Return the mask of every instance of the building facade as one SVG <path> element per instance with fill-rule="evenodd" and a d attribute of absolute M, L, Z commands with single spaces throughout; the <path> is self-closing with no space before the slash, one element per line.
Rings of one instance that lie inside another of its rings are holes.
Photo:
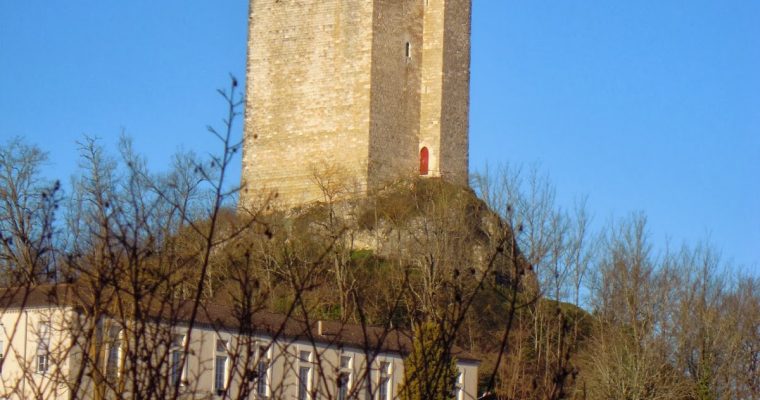
<path fill-rule="evenodd" d="M 308 324 L 276 314 L 260 313 L 254 316 L 246 331 L 230 317 L 231 309 L 223 306 L 205 306 L 192 330 L 180 318 L 170 325 L 156 317 L 148 324 L 133 324 L 106 317 L 91 319 L 83 316 L 83 309 L 70 301 L 77 296 L 66 285 L 48 285 L 27 291 L 0 290 L 0 301 L 3 305 L 0 318 L 0 399 L 101 399 L 139 398 L 224 399 L 283 399 L 302 400 L 335 399 L 389 400 L 398 398 L 404 375 L 404 350 L 410 346 L 410 338 L 399 331 L 392 332 L 325 321 Z M 478 361 L 461 355 L 456 361 L 459 374 L 454 392 L 457 400 L 476 399 Z M 137 334 L 141 335 L 140 349 L 131 348 Z"/>
<path fill-rule="evenodd" d="M 419 175 L 440 177 L 465 186 L 468 180 L 468 131 L 471 0 L 251 0 L 250 6 L 241 206 L 253 205 L 275 193 L 279 202 L 290 206 L 324 199 L 325 181 L 343 191 L 361 193 L 393 180 Z"/>

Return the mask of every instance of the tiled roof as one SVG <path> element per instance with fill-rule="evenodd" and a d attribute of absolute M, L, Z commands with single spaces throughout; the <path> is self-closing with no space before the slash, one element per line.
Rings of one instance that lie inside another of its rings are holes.
<path fill-rule="evenodd" d="M 194 325 L 235 332 L 263 335 L 280 340 L 298 340 L 339 347 L 344 346 L 357 348 L 371 354 L 383 351 L 403 354 L 408 354 L 412 347 L 412 337 L 411 332 L 399 328 L 353 324 L 330 321 L 306 320 L 299 317 L 259 310 L 254 312 L 249 312 L 246 317 L 239 308 L 229 304 L 204 303 L 198 307 Z M 76 284 L 46 284 L 37 286 L 4 288 L 0 290 L 0 311 L 4 312 L 25 308 L 50 307 L 71 307 L 75 309 L 85 310 L 96 301 L 91 288 Z M 187 325 L 191 319 L 193 304 L 190 300 L 173 304 L 152 300 L 149 306 L 142 307 L 149 318 L 180 324 Z M 462 361 L 477 362 L 477 358 L 455 346 L 452 354 Z M 104 291 L 97 296 L 101 302 L 113 301 L 115 296 Z"/>

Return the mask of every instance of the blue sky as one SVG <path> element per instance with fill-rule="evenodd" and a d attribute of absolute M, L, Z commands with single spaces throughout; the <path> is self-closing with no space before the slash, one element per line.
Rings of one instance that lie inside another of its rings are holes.
<path fill-rule="evenodd" d="M 638 210 L 648 213 L 652 239 L 658 243 L 695 242 L 706 237 L 723 252 L 724 258 L 758 274 L 760 269 L 760 23 L 760 1 L 531 1 L 473 0 L 470 168 L 477 170 L 487 164 L 539 165 L 556 183 L 559 203 L 570 206 L 575 198 L 586 195 L 598 225 Z M 136 0 L 127 2 L 84 1 L 0 0 L 0 143 L 21 135 L 51 153 L 45 174 L 66 181 L 76 170 L 77 141 L 85 134 L 99 137 L 113 150 L 121 132 L 127 132 L 156 169 L 164 168 L 176 150 L 213 151 L 217 146 L 204 127 L 218 122 L 225 111 L 214 90 L 227 84 L 228 72 L 244 79 L 247 1 Z"/>

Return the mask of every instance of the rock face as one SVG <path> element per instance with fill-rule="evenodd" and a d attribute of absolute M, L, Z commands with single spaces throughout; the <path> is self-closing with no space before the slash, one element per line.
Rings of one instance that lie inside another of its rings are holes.
<path fill-rule="evenodd" d="M 286 213 L 288 236 L 304 235 L 310 238 L 337 238 L 341 248 L 359 252 L 366 251 L 384 260 L 394 260 L 406 265 L 434 264 L 436 269 L 443 271 L 462 270 L 462 277 L 481 276 L 485 273 L 511 280 L 518 274 L 523 275 L 524 288 L 537 287 L 531 268 L 515 242 L 512 226 L 492 210 L 470 189 L 438 179 L 417 178 L 387 186 L 381 190 L 369 192 L 366 197 L 336 201 L 331 203 L 320 202 L 290 209 Z"/>
<path fill-rule="evenodd" d="M 243 157 L 241 207 L 250 206 L 276 192 L 278 202 L 288 207 L 324 199 L 324 182 L 340 183 L 342 192 L 360 195 L 383 186 L 388 182 L 421 174 L 436 177 L 461 185 L 468 185 L 468 131 L 471 0 L 252 0 L 250 4 L 244 144 Z"/>

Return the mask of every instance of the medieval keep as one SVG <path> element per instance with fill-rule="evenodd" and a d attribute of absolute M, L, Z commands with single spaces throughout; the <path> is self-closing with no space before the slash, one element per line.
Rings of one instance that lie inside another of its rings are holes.
<path fill-rule="evenodd" d="M 318 179 L 341 182 L 351 191 L 362 193 L 391 181 L 416 175 L 438 177 L 466 186 L 468 178 L 468 130 L 471 0 L 250 0 L 245 119 L 241 205 L 246 206 L 275 192 L 279 203 L 292 206 L 323 199 L 323 191 L 317 183 Z"/>

